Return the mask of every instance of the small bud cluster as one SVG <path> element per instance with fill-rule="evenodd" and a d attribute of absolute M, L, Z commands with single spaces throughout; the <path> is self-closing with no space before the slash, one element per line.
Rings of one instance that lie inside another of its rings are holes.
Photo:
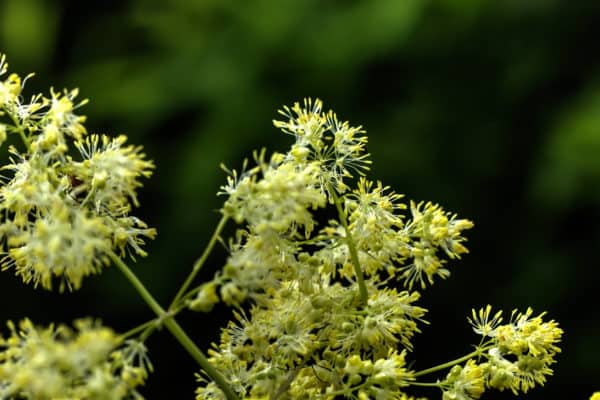
<path fill-rule="evenodd" d="M 64 325 L 43 327 L 36 327 L 30 320 L 24 319 L 17 326 L 9 321 L 10 336 L 4 338 L 0 337 L 0 399 L 26 398 L 31 399 L 142 399 L 135 389 L 144 383 L 152 367 L 147 358 L 144 344 L 133 341 L 123 342 L 112 330 L 88 319 L 74 321 L 75 330 Z"/>
<path fill-rule="evenodd" d="M 97 272 L 108 263 L 108 255 L 114 251 L 144 256 L 144 238 L 154 238 L 156 231 L 134 216 L 130 215 L 131 208 L 138 205 L 136 191 L 141 185 L 140 179 L 151 176 L 154 164 L 146 159 L 140 147 L 125 144 L 126 136 L 88 135 L 84 126 L 85 118 L 75 113 L 86 101 L 76 102 L 77 90 L 58 92 L 51 90 L 49 97 L 38 93 L 26 101 L 22 91 L 26 80 L 13 73 L 3 79 L 8 67 L 4 56 L 0 54 L 0 142 L 4 142 L 11 133 L 20 137 L 24 151 L 11 146 L 9 150 L 12 155 L 10 163 L 1 168 L 4 172 L 0 189 L 0 234 L 3 245 L 2 269 L 13 269 L 25 282 L 51 289 L 58 278 L 60 290 L 80 288 L 83 277 Z M 73 157 L 73 150 L 78 150 L 80 157 Z"/>

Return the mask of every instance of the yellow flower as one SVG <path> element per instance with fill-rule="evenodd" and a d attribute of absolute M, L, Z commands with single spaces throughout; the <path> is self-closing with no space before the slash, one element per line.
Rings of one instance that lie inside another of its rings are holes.
<path fill-rule="evenodd" d="M 16 326 L 11 322 L 7 323 L 11 333 L 8 338 L 0 338 L 0 386 L 3 398 L 59 399 L 64 398 L 124 399 L 137 394 L 135 388 L 143 384 L 147 374 L 148 364 L 139 359 L 139 346 L 135 347 L 136 351 L 132 353 L 130 343 L 120 349 L 121 341 L 112 330 L 88 319 L 74 321 L 75 330 L 64 325 L 43 327 L 36 327 L 30 320 L 25 319 Z M 142 378 L 134 381 L 123 376 L 123 371 L 134 371 Z"/>
<path fill-rule="evenodd" d="M 51 97 L 46 99 L 49 104 L 49 108 L 45 116 L 44 122 L 57 126 L 63 132 L 75 139 L 80 140 L 87 132 L 83 124 L 87 117 L 74 114 L 74 110 L 86 104 L 88 100 L 84 100 L 75 105 L 73 102 L 78 95 L 78 89 L 74 89 L 69 91 L 65 90 L 61 93 L 51 89 Z"/>
<path fill-rule="evenodd" d="M 189 304 L 189 308 L 194 311 L 207 312 L 211 311 L 215 304 L 219 302 L 219 299 L 216 292 L 216 283 L 212 282 L 205 283 L 201 286 L 197 296 Z"/>
<path fill-rule="evenodd" d="M 90 201 L 96 209 L 107 208 L 111 213 L 120 214 L 129 209 L 127 197 L 132 201 L 135 206 L 139 205 L 136 193 L 137 189 L 142 186 L 140 178 L 151 176 L 154 167 L 154 163 L 145 159 L 145 155 L 140 146 L 124 145 L 127 139 L 123 134 L 113 139 L 106 135 L 91 135 L 82 140 L 76 141 L 75 145 L 82 155 L 84 160 L 73 164 L 71 173 L 82 183 L 76 188 L 75 193 L 86 193 Z"/>
<path fill-rule="evenodd" d="M 496 312 L 490 320 L 491 305 L 487 305 L 485 309 L 481 308 L 477 314 L 473 308 L 472 313 L 472 320 L 469 316 L 467 318 L 469 322 L 473 327 L 473 330 L 478 334 L 485 337 L 491 337 L 497 335 L 495 330 L 502 320 L 502 311 Z"/>
<path fill-rule="evenodd" d="M 5 107 L 10 106 L 17 101 L 18 97 L 21 92 L 21 79 L 18 75 L 13 73 L 14 74 L 9 75 L 7 79 L 3 81 L 0 81 L 0 107 Z"/>
<path fill-rule="evenodd" d="M 405 284 L 410 290 L 415 283 L 419 282 L 422 289 L 426 288 L 426 283 L 433 284 L 434 275 L 445 279 L 450 275 L 450 271 L 442 266 L 447 262 L 439 257 L 438 250 L 443 250 L 450 259 L 460 258 L 461 254 L 469 252 L 462 243 L 467 240 L 462 235 L 462 231 L 473 227 L 473 222 L 463 219 L 456 219 L 456 215 L 445 212 L 440 206 L 429 202 L 425 204 L 411 201 L 410 206 L 412 220 L 407 223 L 404 229 L 406 236 L 410 238 L 408 245 L 409 255 L 413 259 L 411 263 L 398 269 L 403 273 L 399 276 L 405 280 Z"/>
<path fill-rule="evenodd" d="M 0 261 L 3 270 L 11 268 L 26 281 L 50 290 L 54 279 L 58 277 L 60 290 L 80 288 L 83 277 L 97 272 L 108 263 L 108 254 L 116 248 L 123 253 L 130 247 L 136 255 L 146 255 L 142 247 L 145 238 L 154 238 L 157 230 L 147 227 L 144 222 L 129 214 L 133 205 L 138 206 L 136 190 L 141 186 L 140 180 L 151 175 L 154 164 L 145 158 L 140 147 L 125 145 L 126 137 L 91 136 L 85 139 L 84 117 L 75 114 L 76 109 L 85 104 L 86 100 L 74 103 L 79 90 L 50 91 L 50 98 L 39 94 L 31 97 L 30 103 L 23 103 L 22 89 L 27 77 L 22 80 L 15 73 L 0 81 L 0 116 L 7 115 L 9 124 L 0 123 L 0 144 L 5 140 L 7 133 L 18 133 L 23 144 L 21 152 L 14 145 L 8 149 L 11 154 L 10 163 L 0 168 L 13 176 L 4 176 L 4 181 L 0 188 L 0 209 L 3 219 L 0 225 L 0 238 L 5 244 L 4 255 Z M 71 159 L 69 146 L 74 143 L 85 158 L 80 163 Z M 0 76 L 7 72 L 6 57 L 0 54 Z"/>
<path fill-rule="evenodd" d="M 273 120 L 274 126 L 295 137 L 296 141 L 288 154 L 288 159 L 299 165 L 316 160 L 321 168 L 321 179 L 324 190 L 328 191 L 330 183 L 340 194 L 349 189 L 344 180 L 352 177 L 354 172 L 362 176 L 371 163 L 366 149 L 367 139 L 361 126 L 353 127 L 347 122 L 340 122 L 333 111 L 323 112 L 323 105 L 322 100 L 306 98 L 301 106 L 298 101 L 290 108 L 286 106 L 278 112 L 288 119 L 283 121 Z"/>
<path fill-rule="evenodd" d="M 494 331 L 493 342 L 495 347 L 490 350 L 488 355 L 489 365 L 490 386 L 500 389 L 509 388 L 516 394 L 520 390 L 526 393 L 529 389 L 534 388 L 536 384 L 543 385 L 547 376 L 552 374 L 551 366 L 555 361 L 553 357 L 562 350 L 556 345 L 560 342 L 563 331 L 554 320 L 543 322 L 544 313 L 532 318 L 533 311 L 529 307 L 524 314 L 514 309 L 510 323 L 498 326 Z"/>
<path fill-rule="evenodd" d="M 476 364 L 474 360 L 470 359 L 463 367 L 457 365 L 452 368 L 446 379 L 442 384 L 444 388 L 443 396 L 443 400 L 462 400 L 479 399 L 485 390 L 485 381 L 484 370 L 481 366 Z"/>
<path fill-rule="evenodd" d="M 14 267 L 17 274 L 21 276 L 26 283 L 32 281 L 35 286 L 39 284 L 46 289 L 52 289 L 54 277 L 60 278 L 59 290 L 70 289 L 78 289 L 81 285 L 83 277 L 98 272 L 102 266 L 108 263 L 107 254 L 111 249 L 110 233 L 102 218 L 91 216 L 83 209 L 71 207 L 63 203 L 56 203 L 47 215 L 41 216 L 18 236 L 13 236 L 9 243 L 8 258 L 3 259 L 3 268 Z"/>

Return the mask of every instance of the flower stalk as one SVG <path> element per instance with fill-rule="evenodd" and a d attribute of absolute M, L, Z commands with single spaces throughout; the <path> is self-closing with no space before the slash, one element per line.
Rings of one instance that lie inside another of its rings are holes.
<path fill-rule="evenodd" d="M 201 269 L 212 251 L 224 228 L 228 220 L 228 216 L 224 215 L 221 218 L 201 256 L 199 258 L 194 264 L 192 270 L 180 288 L 170 304 L 169 309 L 173 309 L 185 294 L 188 289 L 193 282 L 197 274 Z"/>
<path fill-rule="evenodd" d="M 206 373 L 216 383 L 226 396 L 228 400 L 239 400 L 236 394 L 231 388 L 226 380 L 210 363 L 207 358 L 170 314 L 164 310 L 142 283 L 126 264 L 115 254 L 111 252 L 109 255 L 111 259 L 127 279 L 150 308 L 159 318 L 161 322 L 171 333 L 182 346 L 196 361 L 199 365 Z"/>

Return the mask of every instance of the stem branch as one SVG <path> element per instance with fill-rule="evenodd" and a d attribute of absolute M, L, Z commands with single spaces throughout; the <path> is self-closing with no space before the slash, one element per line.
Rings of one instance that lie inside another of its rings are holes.
<path fill-rule="evenodd" d="M 192 270 L 170 304 L 169 309 L 173 308 L 181 298 L 192 283 L 197 274 L 200 270 L 214 247 L 215 244 L 226 224 L 228 217 L 224 215 L 219 222 L 210 240 L 199 259 L 194 263 Z"/>
<path fill-rule="evenodd" d="M 417 372 L 413 375 L 415 378 L 424 375 L 448 368 L 461 363 L 481 354 L 487 349 L 485 348 L 477 348 L 476 350 L 464 356 L 448 362 L 426 369 Z"/>
<path fill-rule="evenodd" d="M 176 339 L 197 362 L 206 373 L 219 387 L 224 393 L 228 400 L 238 400 L 237 396 L 224 377 L 211 365 L 206 357 L 174 319 L 172 315 L 164 310 L 142 283 L 126 264 L 115 254 L 112 252 L 108 254 L 112 260 L 134 287 L 142 298 Z"/>
<path fill-rule="evenodd" d="M 20 123 L 17 117 L 3 107 L 4 108 L 2 108 L 12 121 L 16 130 L 20 137 L 28 152 L 30 149 L 30 144 L 29 140 L 26 135 L 23 127 Z"/>

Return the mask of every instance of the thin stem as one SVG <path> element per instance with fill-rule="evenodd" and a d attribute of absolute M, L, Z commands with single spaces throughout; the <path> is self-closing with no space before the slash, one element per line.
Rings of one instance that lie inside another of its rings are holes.
<path fill-rule="evenodd" d="M 120 335 L 121 339 L 124 340 L 141 332 L 138 340 L 143 342 L 158 328 L 161 323 L 161 317 L 156 317 L 140 325 L 139 325 Z M 185 305 L 169 311 L 169 316 L 174 317 L 186 308 Z M 185 294 L 184 299 L 189 295 Z"/>
<path fill-rule="evenodd" d="M 461 363 L 470 359 L 476 356 L 480 356 L 487 348 L 477 348 L 476 350 L 462 357 L 456 359 L 436 366 L 423 370 L 417 372 L 413 374 L 414 377 L 418 377 L 424 375 L 448 368 Z"/>
<path fill-rule="evenodd" d="M 368 292 L 364 280 L 364 276 L 359 262 L 358 253 L 349 228 L 346 213 L 343 208 L 340 200 L 334 188 L 330 186 L 330 192 L 332 195 L 335 205 L 337 209 L 340 221 L 345 231 L 346 242 L 348 246 L 356 277 L 359 289 L 360 299 L 362 304 L 367 304 L 368 298 Z"/>
<path fill-rule="evenodd" d="M 197 274 L 200 270 L 214 247 L 218 239 L 228 220 L 228 216 L 223 215 L 219 222 L 210 240 L 199 259 L 194 263 L 192 270 L 170 304 L 169 309 L 173 308 L 181 298 L 192 283 Z"/>
<path fill-rule="evenodd" d="M 211 365 L 206 357 L 202 352 L 189 337 L 177 322 L 173 318 L 172 314 L 166 312 L 154 298 L 128 266 L 114 253 L 110 251 L 109 255 L 112 260 L 134 287 L 141 297 L 159 318 L 161 322 L 184 348 L 197 362 L 206 373 L 219 387 L 224 393 L 228 400 L 239 400 L 237 396 L 224 377 Z"/>
<path fill-rule="evenodd" d="M 410 382 L 409 386 L 413 386 L 432 387 L 440 387 L 440 383 L 436 382 L 426 383 L 428 382 Z"/>
<path fill-rule="evenodd" d="M 141 331 L 145 331 L 148 327 L 154 324 L 156 324 L 159 319 L 158 318 L 154 318 L 154 319 L 148 321 L 131 329 L 124 333 L 120 334 L 120 338 L 123 340 L 127 339 L 128 337 L 136 335 L 137 333 Z"/>
<path fill-rule="evenodd" d="M 12 121 L 17 132 L 21 138 L 22 141 L 28 151 L 30 150 L 30 144 L 29 140 L 26 135 L 23 127 L 19 122 L 17 118 L 14 115 L 4 108 L 3 109 L 10 118 Z"/>

